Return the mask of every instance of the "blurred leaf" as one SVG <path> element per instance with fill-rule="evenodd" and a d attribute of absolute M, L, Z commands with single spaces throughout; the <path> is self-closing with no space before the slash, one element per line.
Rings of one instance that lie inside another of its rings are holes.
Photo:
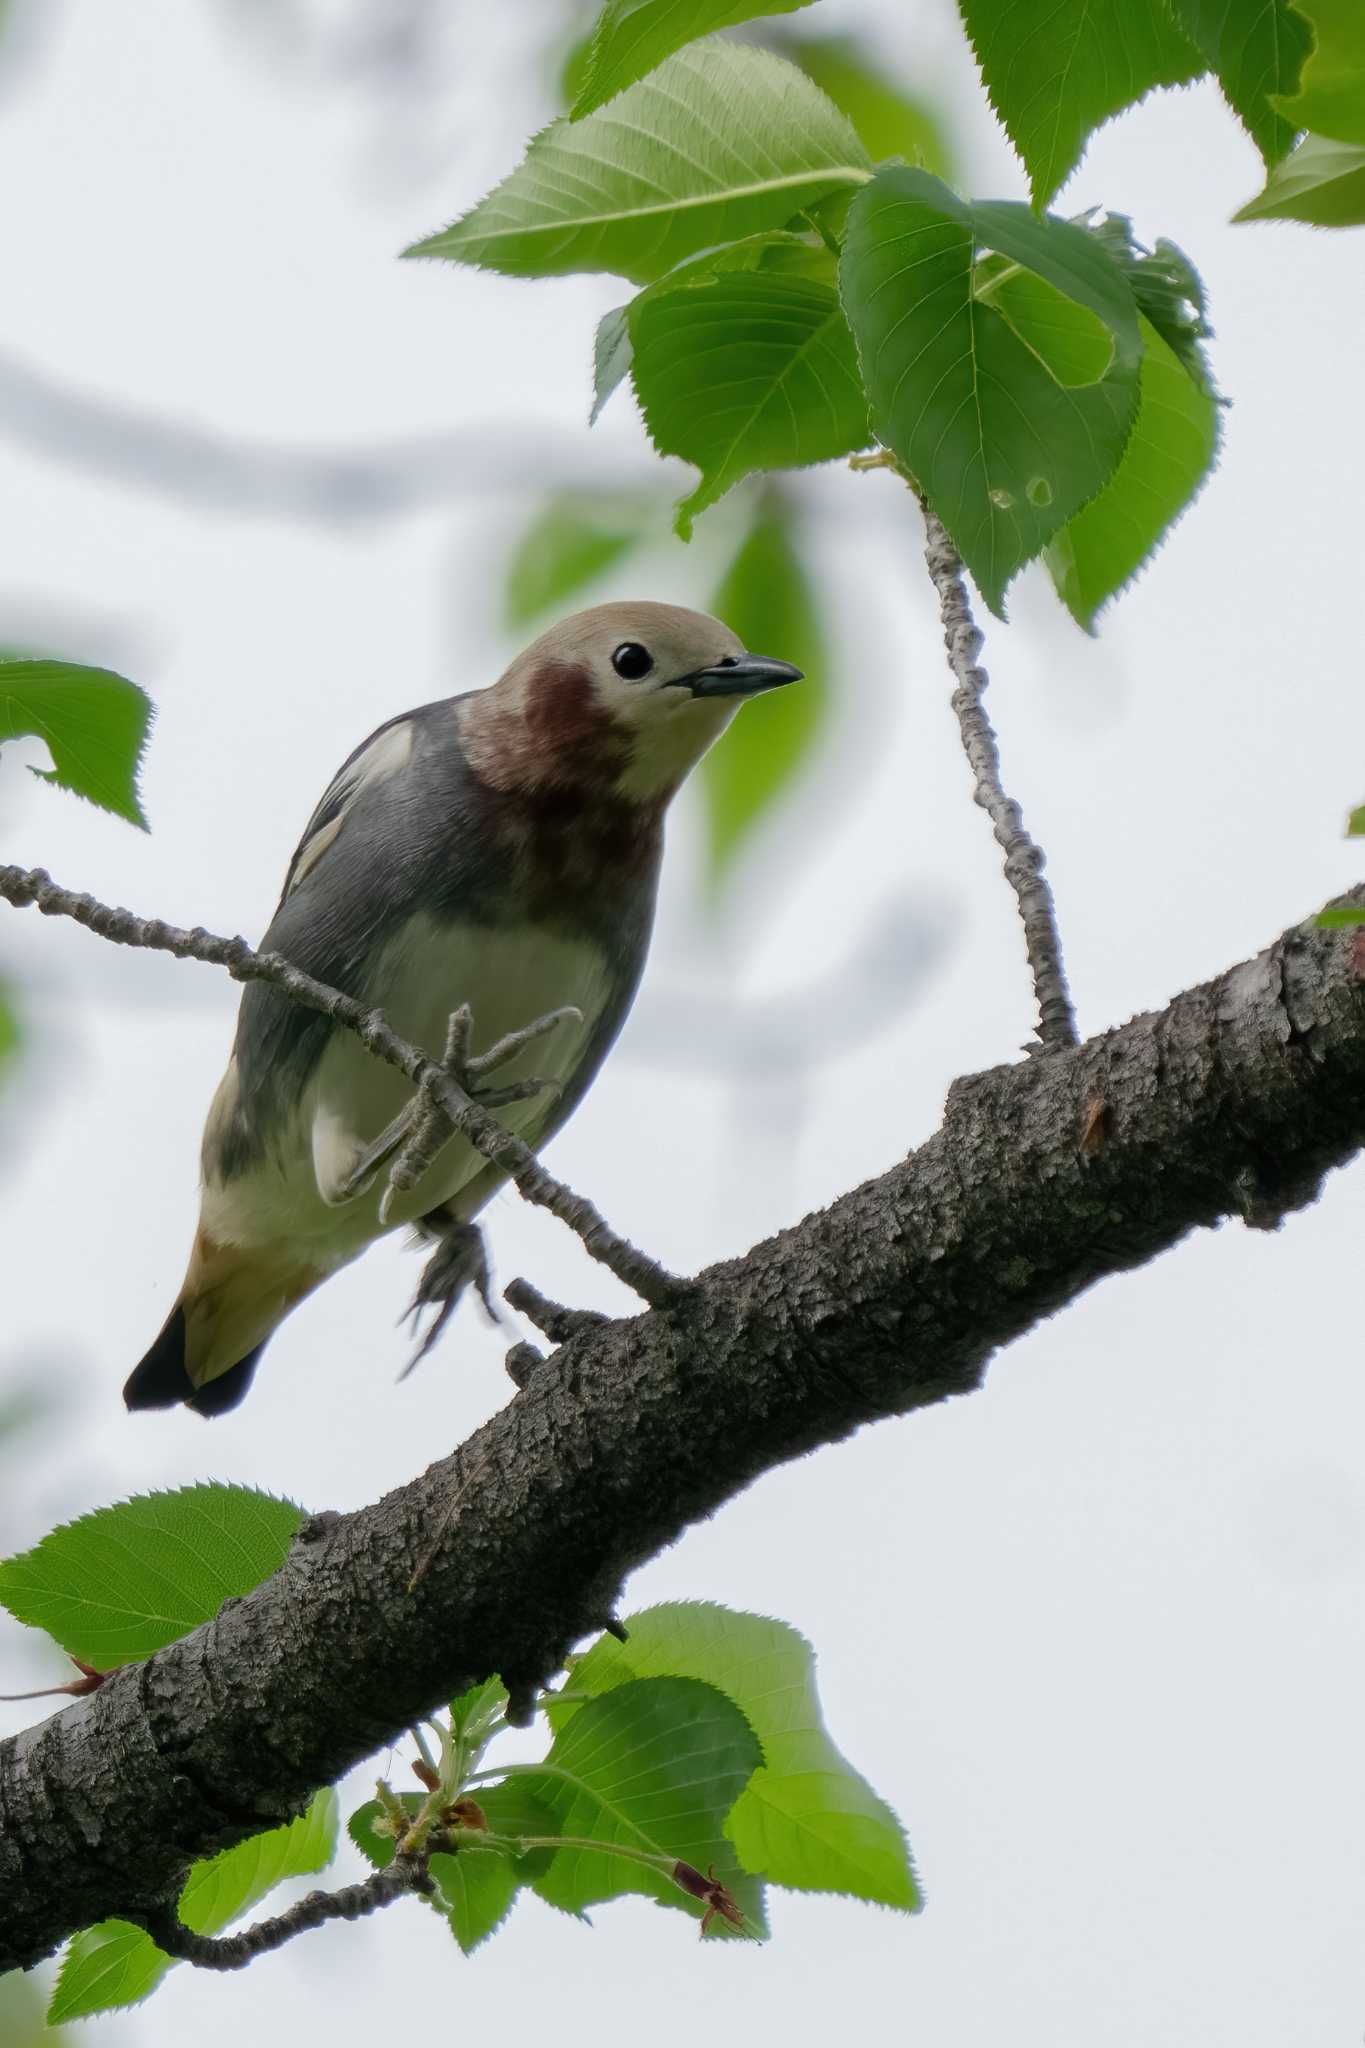
<path fill-rule="evenodd" d="M 518 1891 L 545 1874 L 555 1851 L 541 1848 L 516 1857 L 504 1850 L 476 1848 L 465 1843 L 456 1855 L 432 1854 L 429 1868 L 438 1888 L 434 1904 L 443 1912 L 462 1951 L 468 1955 L 496 1929 L 506 1917 Z M 516 1776 L 503 1784 L 475 1789 L 492 1834 L 516 1837 L 541 1837 L 559 1832 L 553 1814 L 527 1790 L 524 1780 Z"/>
<path fill-rule="evenodd" d="M 66 1652 L 103 1671 L 144 1658 L 216 1615 L 226 1598 L 248 1593 L 282 1564 L 304 1512 L 294 1504 L 254 1490 L 205 1482 L 176 1491 L 139 1496 L 93 1512 L 52 1531 L 29 1551 L 0 1563 L 0 1601 L 19 1621 L 45 1629 Z"/>
<path fill-rule="evenodd" d="M 138 686 L 111 671 L 56 660 L 0 658 L 0 744 L 30 734 L 46 742 L 54 764 L 53 770 L 34 768 L 32 772 L 147 830 L 137 790 L 137 776 L 152 717 L 152 703 Z"/>
<path fill-rule="evenodd" d="M 781 1622 L 707 1603 L 665 1603 L 629 1617 L 626 1644 L 604 1635 L 573 1667 L 571 1692 L 598 1695 L 629 1681 L 665 1674 L 693 1678 L 715 1686 L 739 1707 L 762 1744 L 764 1761 L 734 1805 L 725 1828 L 747 1870 L 789 1888 L 846 1893 L 905 1910 L 917 1910 L 921 1903 L 903 1832 L 894 1814 L 839 1752 L 825 1730 L 815 1679 L 815 1652 L 798 1632 Z M 549 1707 L 553 1727 L 568 1727 L 583 1707 L 570 1700 Z"/>
<path fill-rule="evenodd" d="M 1365 9 L 1359 0 L 1293 0 L 1297 12 L 1309 18 L 1315 46 L 1303 64 L 1298 94 L 1272 96 L 1272 102 L 1295 130 L 1306 130 L 1337 140 L 1365 144 Z"/>
<path fill-rule="evenodd" d="M 200 1934 L 217 1934 L 288 1878 L 315 1873 L 326 1867 L 335 1854 L 338 1819 L 336 1791 L 328 1787 L 317 1793 L 306 1812 L 293 1822 L 251 1838 L 193 1866 L 179 1899 L 179 1915 L 186 1927 Z M 177 1960 L 165 1955 L 142 1929 L 112 1919 L 75 1936 L 65 1953 L 47 2016 L 51 2024 L 141 2002 L 154 1990 Z"/>
<path fill-rule="evenodd" d="M 1019 6 L 1016 0 L 959 0 L 959 10 L 978 62 L 989 99 L 1029 173 L 1033 203 L 1041 208 L 1069 178 L 1095 129 L 1156 87 L 1187 82 L 1206 70 L 1206 60 L 1174 22 L 1164 0 L 1051 0 L 1046 8 Z"/>
<path fill-rule="evenodd" d="M 1365 224 L 1365 147 L 1308 134 L 1289 156 L 1270 170 L 1263 191 L 1232 215 L 1233 222 L 1280 219 L 1327 227 L 1346 227 Z"/>
<path fill-rule="evenodd" d="M 1365 836 L 1365 804 L 1353 810 L 1348 816 L 1347 829 L 1347 836 Z"/>
<path fill-rule="evenodd" d="M 810 4 L 812 0 L 606 0 L 593 37 L 585 75 L 573 104 L 572 118 L 577 121 L 645 76 L 685 46 L 717 30 L 746 22 L 754 18 L 790 13 Z"/>
<path fill-rule="evenodd" d="M 890 166 L 880 171 L 852 206 L 841 264 L 844 303 L 855 335 L 878 437 L 910 472 L 951 535 L 990 607 L 999 613 L 1009 580 L 1114 474 L 1137 412 L 1141 337 L 1133 295 L 1113 259 L 1084 228 L 1007 203 L 969 206 L 924 172 Z M 1006 260 L 980 281 L 973 266 L 986 249 Z"/>
<path fill-rule="evenodd" d="M 6 1070 L 19 1051 L 21 1040 L 20 1028 L 12 997 L 6 984 L 0 981 L 0 1080 L 4 1079 Z"/>
<path fill-rule="evenodd" d="M 44 2020 L 42 1987 L 35 1976 L 17 1969 L 0 1975 L 0 2040 L 6 2048 L 53 2048 L 59 2037 L 59 2030 L 50 2029 Z M 3 11 L 0 11 L 0 32 L 4 25 Z"/>
<path fill-rule="evenodd" d="M 929 105 L 888 80 L 879 56 L 861 47 L 852 37 L 784 38 L 781 50 L 806 73 L 850 120 L 874 163 L 898 156 L 950 182 L 955 174 L 953 159 L 937 115 Z"/>
<path fill-rule="evenodd" d="M 1217 76 L 1224 96 L 1254 141 L 1267 167 L 1285 156 L 1294 142 L 1295 128 L 1275 110 L 1274 99 L 1296 92 L 1303 63 L 1313 43 L 1305 16 L 1286 0 L 1167 0 L 1175 20 Z"/>
<path fill-rule="evenodd" d="M 1089 227 L 1089 231 L 1109 252 L 1124 273 L 1140 313 L 1151 323 L 1193 381 L 1212 398 L 1218 396 L 1201 343 L 1213 334 L 1206 320 L 1207 304 L 1202 279 L 1181 249 L 1162 237 L 1149 253 L 1134 237 L 1130 218 L 1113 212 Z"/>
<path fill-rule="evenodd" d="M 1365 907 L 1343 906 L 1326 909 L 1319 913 L 1315 921 L 1318 927 L 1330 929 L 1343 928 L 1365 924 Z"/>
<path fill-rule="evenodd" d="M 1176 355 L 1154 328 L 1144 321 L 1145 350 L 1141 367 L 1139 409 L 1133 430 L 1111 480 L 1047 545 L 1044 559 L 1063 603 L 1083 628 L 1092 631 L 1097 611 L 1138 573 L 1199 490 L 1217 460 L 1221 407 L 1205 388 L 1192 382 Z"/>
<path fill-rule="evenodd" d="M 761 1886 L 741 1871 L 723 1824 L 763 1756 L 760 1745 L 738 1706 L 713 1687 L 684 1677 L 658 1677 L 627 1683 L 583 1705 L 556 1737 L 543 1769 L 522 1775 L 523 1788 L 552 1813 L 560 1833 L 600 1841 L 602 1850 L 565 1849 L 556 1853 L 533 1886 L 548 1902 L 574 1914 L 593 1904 L 635 1891 L 700 1918 L 703 1908 L 659 1872 L 608 1851 L 615 1842 L 690 1863 L 704 1872 L 714 1865 L 719 1881 L 731 1888 L 751 1922 L 761 1923 Z"/>
<path fill-rule="evenodd" d="M 774 495 L 764 501 L 708 608 L 726 622 L 749 650 L 792 661 L 805 672 L 802 682 L 767 693 L 747 704 L 703 759 L 698 773 L 708 821 L 709 876 L 714 886 L 728 873 L 742 844 L 798 774 L 825 722 L 829 699 L 827 654 L 814 591 L 798 553 L 791 514 Z"/>
<path fill-rule="evenodd" d="M 800 278 L 750 271 L 643 297 L 632 315 L 634 385 L 649 432 L 659 452 L 681 456 L 703 472 L 697 487 L 677 506 L 676 530 L 688 539 L 693 518 L 755 469 L 798 467 L 830 459 L 864 446 L 868 438 L 867 410 L 851 335 L 835 290 Z"/>
<path fill-rule="evenodd" d="M 696 250 L 782 224 L 838 187 L 862 182 L 868 167 L 866 154 L 847 121 L 799 70 L 766 51 L 716 40 L 687 48 L 605 108 L 577 122 L 556 121 L 534 138 L 521 165 L 453 226 L 410 247 L 404 254 L 434 256 L 521 276 L 608 270 L 647 283 Z"/>
<path fill-rule="evenodd" d="M 508 628 L 521 629 L 578 596 L 640 543 L 644 533 L 641 506 L 615 497 L 583 491 L 562 491 L 547 497 L 514 547 L 505 576 L 504 613 Z"/>
<path fill-rule="evenodd" d="M 559 97 L 566 109 L 572 106 L 586 78 L 596 29 L 590 27 L 586 32 L 574 35 L 563 50 L 558 69 Z"/>

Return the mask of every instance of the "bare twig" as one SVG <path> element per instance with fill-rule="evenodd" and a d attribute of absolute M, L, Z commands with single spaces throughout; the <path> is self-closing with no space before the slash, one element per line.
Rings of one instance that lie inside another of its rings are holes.
<path fill-rule="evenodd" d="M 688 1286 L 611 1229 L 593 1205 L 547 1172 L 530 1149 L 460 1087 L 442 1065 L 395 1032 L 381 1013 L 304 973 L 278 953 L 256 953 L 242 937 L 223 938 L 198 927 L 188 931 L 59 887 L 45 871 L 0 866 L 0 895 L 19 909 L 34 904 L 43 914 L 67 916 L 114 943 L 162 951 L 225 968 L 237 981 L 266 981 L 303 1006 L 322 1013 L 360 1038 L 367 1050 L 402 1073 L 484 1157 L 507 1173 L 524 1199 L 546 1209 L 580 1237 L 586 1250 L 650 1305 L 659 1309 L 675 1303 Z"/>
<path fill-rule="evenodd" d="M 223 1971 L 245 1968 L 258 1956 L 280 1948 L 297 1935 L 336 1919 L 352 1920 L 366 1916 L 410 1894 L 431 1893 L 436 1888 L 426 1869 L 426 1855 L 408 1856 L 399 1853 L 391 1863 L 362 1882 L 331 1892 L 313 1891 L 282 1914 L 261 1921 L 239 1933 L 218 1937 L 201 1935 L 184 1926 L 173 1903 L 142 1915 L 142 1922 L 154 1942 L 166 1954 L 201 1968 Z"/>
<path fill-rule="evenodd" d="M 609 1319 L 599 1311 L 572 1309 L 548 1299 L 525 1278 L 516 1278 L 504 1289 L 504 1298 L 511 1307 L 525 1315 L 544 1335 L 557 1345 L 567 1342 L 575 1336 L 604 1324 Z"/>
<path fill-rule="evenodd" d="M 1005 855 L 1004 872 L 1017 898 L 1039 1013 L 1038 1036 L 1044 1051 L 1073 1047 L 1080 1043 L 1064 972 L 1060 939 L 1050 887 L 1043 874 L 1044 854 L 1026 830 L 1019 804 L 1004 793 L 995 734 L 981 699 L 989 678 L 976 661 L 983 640 L 972 616 L 959 555 L 940 520 L 926 505 L 924 509 L 927 542 L 925 558 L 939 598 L 949 665 L 958 683 L 951 701 L 959 721 L 963 745 L 976 782 L 975 800 L 991 817 L 994 834 Z"/>

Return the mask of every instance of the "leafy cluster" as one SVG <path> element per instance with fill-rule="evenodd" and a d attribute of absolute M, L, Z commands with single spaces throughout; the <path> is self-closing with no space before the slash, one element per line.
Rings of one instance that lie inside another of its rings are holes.
<path fill-rule="evenodd" d="M 1063 600 L 1084 625 L 1135 572 L 1204 479 L 1217 451 L 1218 405 L 1204 358 L 1204 295 L 1191 265 L 1170 243 L 1142 250 L 1121 215 L 1067 221 L 1016 203 L 969 204 L 921 162 L 874 161 L 868 138 L 819 81 L 821 65 L 710 33 L 742 19 L 729 0 L 697 0 L 685 7 L 641 0 L 604 8 L 572 113 L 535 136 L 521 165 L 466 215 L 409 250 L 525 277 L 612 270 L 640 288 L 600 322 L 594 350 L 594 415 L 628 375 L 655 446 L 696 466 L 699 481 L 676 508 L 679 534 L 744 477 L 828 461 L 879 443 L 945 524 L 993 608 L 1024 563 L 1043 555 Z M 1069 175 L 1093 126 L 1151 89 L 1226 63 L 1229 95 L 1268 154 L 1285 126 L 1266 94 L 1296 82 L 1299 60 L 1246 85 L 1247 58 L 1191 6 L 1187 22 L 1151 0 L 1113 66 L 1094 10 L 963 9 L 995 103 L 1030 170 L 1036 207 Z M 749 6 L 743 16 L 793 11 Z"/>
<path fill-rule="evenodd" d="M 490 1761 L 489 1750 L 506 1727 L 507 1692 L 495 1676 L 471 1688 L 415 1736 L 418 1793 L 381 1785 L 347 1822 L 352 1843 L 379 1869 L 402 1848 L 423 1853 L 436 1890 L 428 1897 L 466 1953 L 496 1931 L 522 1889 L 571 1914 L 632 1892 L 699 1919 L 703 1935 L 765 1938 L 767 1887 L 840 1892 L 911 1912 L 921 1903 L 903 1833 L 894 1815 L 842 1756 L 823 1728 L 810 1646 L 786 1624 L 712 1605 L 661 1605 L 630 1617 L 624 1641 L 608 1634 L 570 1663 L 565 1685 L 540 1699 L 552 1739 L 541 1762 Z M 0 1563 L 0 1602 L 20 1620 L 44 1629 L 86 1673 L 67 1690 L 90 1691 L 112 1667 L 147 1658 L 248 1591 L 281 1564 L 303 1516 L 294 1504 L 230 1485 L 206 1484 L 121 1502 L 54 1530 L 29 1552 Z M 213 1935 L 250 1910 L 283 1880 L 322 1871 L 335 1856 L 339 1829 L 337 1792 L 324 1788 L 299 1818 L 194 1865 L 177 1902 L 182 1922 L 197 1933 Z M 142 2000 L 175 1964 L 140 1927 L 114 1919 L 80 1933 L 67 1948 L 48 2015 L 54 2023 Z"/>

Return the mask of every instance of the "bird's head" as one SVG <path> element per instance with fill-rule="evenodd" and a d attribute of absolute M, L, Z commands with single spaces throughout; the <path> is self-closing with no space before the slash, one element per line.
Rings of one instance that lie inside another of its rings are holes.
<path fill-rule="evenodd" d="M 569 788 L 642 802 L 666 801 L 747 697 L 799 679 L 801 672 L 789 663 L 749 652 L 730 629 L 712 616 L 659 602 L 635 601 L 601 605 L 564 618 L 519 655 L 490 690 L 466 701 L 463 724 L 466 749 L 477 773 L 496 786 L 524 790 Z"/>

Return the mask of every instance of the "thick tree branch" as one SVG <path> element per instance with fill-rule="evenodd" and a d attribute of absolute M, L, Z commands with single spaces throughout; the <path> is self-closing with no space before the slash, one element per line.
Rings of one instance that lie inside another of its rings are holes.
<path fill-rule="evenodd" d="M 1084 1046 L 963 1079 L 951 1091 L 941 1129 L 907 1159 L 794 1228 L 705 1273 L 668 1308 L 576 1330 L 474 1439 L 412 1483 L 357 1514 L 313 1516 L 275 1577 L 205 1626 L 0 1748 L 0 1968 L 37 1961 L 73 1930 L 113 1915 L 143 1918 L 170 1895 L 190 1861 L 299 1812 L 310 1795 L 472 1681 L 497 1670 L 518 1696 L 546 1680 L 579 1635 L 604 1625 L 628 1572 L 767 1469 L 861 1425 L 974 1388 L 993 1352 L 1106 1276 L 1143 1265 L 1193 1230 L 1233 1216 L 1266 1227 L 1316 1197 L 1323 1175 L 1365 1145 L 1365 989 L 1353 936 L 1295 927 L 1259 956 Z"/>
<path fill-rule="evenodd" d="M 1039 1013 L 1039 1038 L 1043 1051 L 1076 1046 L 1078 1034 L 1063 967 L 1062 950 L 1050 885 L 1044 877 L 1045 856 L 1025 827 L 1019 804 L 1004 793 L 996 737 L 982 700 L 989 678 L 977 661 L 983 638 L 972 616 L 960 557 L 941 520 L 921 501 L 926 527 L 926 563 L 938 594 L 949 665 L 958 683 L 951 702 L 959 721 L 963 745 L 975 779 L 975 801 L 990 817 L 996 839 L 1005 854 L 1004 873 L 1017 898 Z"/>
<path fill-rule="evenodd" d="M 187 930 L 101 903 L 89 895 L 62 889 L 44 870 L 0 866 L 0 896 L 19 908 L 35 905 L 43 914 L 66 916 L 114 943 L 160 951 L 226 968 L 235 980 L 270 982 L 299 1004 L 320 1012 L 355 1034 L 372 1054 L 405 1074 L 420 1097 L 491 1162 L 503 1168 L 525 1200 L 546 1208 L 580 1237 L 587 1251 L 645 1300 L 658 1307 L 673 1299 L 686 1285 L 609 1227 L 593 1205 L 548 1173 L 530 1149 L 503 1126 L 461 1086 L 455 1072 L 396 1034 L 382 1013 L 309 976 L 279 954 L 254 952 L 242 937 L 225 938 L 198 928 Z M 500 1064 L 524 1037 L 542 1035 L 548 1020 L 542 1019 L 467 1065 L 473 1078 Z M 427 1115 L 418 1113 L 419 1167 L 431 1129 Z M 531 1084 L 520 1084 L 507 1099 L 516 1099 Z M 410 1149 L 405 1145 L 398 1164 L 405 1166 Z"/>

